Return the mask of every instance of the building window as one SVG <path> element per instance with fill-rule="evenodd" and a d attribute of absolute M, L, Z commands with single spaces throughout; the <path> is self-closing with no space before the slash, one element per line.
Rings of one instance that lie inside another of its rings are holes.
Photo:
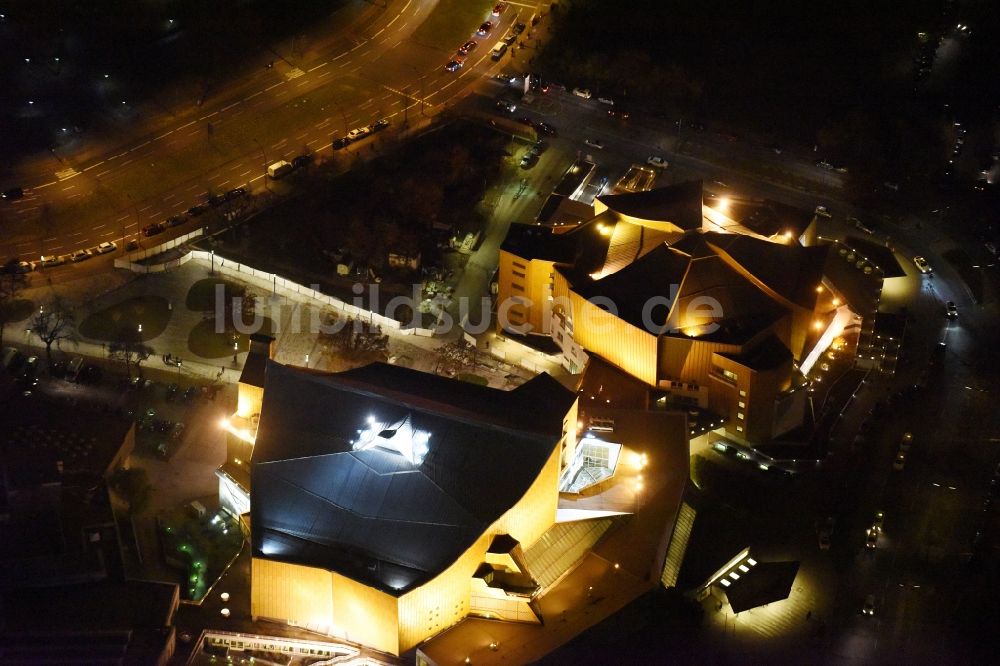
<path fill-rule="evenodd" d="M 744 401 L 738 401 L 738 407 L 742 409 L 743 408 L 746 406 Z"/>
<path fill-rule="evenodd" d="M 736 373 L 729 370 L 722 369 L 723 376 L 735 382 L 738 378 Z"/>
<path fill-rule="evenodd" d="M 516 270 L 512 272 L 514 276 L 524 279 L 525 277 L 525 273 Z"/>
<path fill-rule="evenodd" d="M 740 390 L 739 392 L 739 396 L 742 397 L 747 397 L 747 392 L 744 390 Z"/>
<path fill-rule="evenodd" d="M 514 261 L 513 264 L 514 267 L 523 270 L 527 269 L 525 264 L 520 262 Z"/>
<path fill-rule="evenodd" d="M 744 430 L 744 429 L 742 425 L 738 425 L 736 428 L 737 432 L 743 432 Z"/>
<path fill-rule="evenodd" d="M 742 420 L 746 419 L 744 413 L 740 412 L 738 412 L 737 415 L 737 419 Z"/>
<path fill-rule="evenodd" d="M 522 292 L 526 289 L 521 285 L 516 283 L 512 283 L 511 285 L 512 289 L 518 291 Z"/>

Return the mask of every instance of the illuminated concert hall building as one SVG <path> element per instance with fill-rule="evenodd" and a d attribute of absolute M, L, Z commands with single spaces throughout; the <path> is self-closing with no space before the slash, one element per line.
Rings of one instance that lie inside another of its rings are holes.
<path fill-rule="evenodd" d="M 545 373 L 508 392 L 379 363 L 334 375 L 282 365 L 270 360 L 269 339 L 255 339 L 241 379 L 238 411 L 225 424 L 229 431 L 227 460 L 218 473 L 222 505 L 241 516 L 252 545 L 251 615 L 301 626 L 398 655 L 470 615 L 511 621 L 539 623 L 531 604 L 540 587 L 525 564 L 524 549 L 536 541 L 556 520 L 560 472 L 574 456 L 577 398 Z"/>
<path fill-rule="evenodd" d="M 513 225 L 502 245 L 497 276 L 497 328 L 501 335 L 530 344 L 533 334 L 550 338 L 563 366 L 572 373 L 582 372 L 593 354 L 644 382 L 659 402 L 702 409 L 719 416 L 725 436 L 743 443 L 767 442 L 803 424 L 809 406 L 806 376 L 822 351 L 859 321 L 829 273 L 833 254 L 828 245 L 817 245 L 816 215 L 770 201 L 705 198 L 700 180 L 647 191 L 597 197 L 592 218 L 568 230 L 538 225 Z"/>

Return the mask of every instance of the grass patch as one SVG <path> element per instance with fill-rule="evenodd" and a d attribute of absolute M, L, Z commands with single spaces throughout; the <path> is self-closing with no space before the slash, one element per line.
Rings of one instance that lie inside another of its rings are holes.
<path fill-rule="evenodd" d="M 186 584 L 181 584 L 182 598 L 200 600 L 224 571 L 226 566 L 239 552 L 242 542 L 242 533 L 237 523 L 220 512 L 221 519 L 214 523 L 212 513 L 198 519 L 183 509 L 178 508 L 165 512 L 158 517 L 158 521 L 163 548 L 168 564 L 185 572 Z"/>
<path fill-rule="evenodd" d="M 87 338 L 104 341 L 113 341 L 122 329 L 135 330 L 140 323 L 143 328 L 143 339 L 150 339 L 160 335 L 165 329 L 171 315 L 168 301 L 160 296 L 141 296 L 126 300 L 91 314 L 82 321 L 79 327 L 80 334 Z"/>
<path fill-rule="evenodd" d="M 458 380 L 472 384 L 483 386 L 487 386 L 488 382 L 487 378 L 471 373 L 461 373 L 456 376 Z"/>
<path fill-rule="evenodd" d="M 188 342 L 188 349 L 195 355 L 202 358 L 215 359 L 227 357 L 233 354 L 234 334 L 236 343 L 240 352 L 246 352 L 249 344 L 248 336 L 225 330 L 221 332 L 216 330 L 214 319 L 207 319 L 200 322 L 190 332 Z M 259 332 L 272 336 L 275 328 L 273 321 L 263 316 Z"/>
<path fill-rule="evenodd" d="M 490 0 L 439 0 L 434 10 L 414 32 L 414 39 L 424 45 L 445 50 L 455 50 L 465 41 L 472 37 L 478 27 L 489 15 L 494 2 Z"/>
<path fill-rule="evenodd" d="M 230 299 L 243 296 L 247 288 L 238 283 L 220 278 L 205 278 L 193 284 L 186 295 L 185 304 L 188 309 L 194 311 L 205 311 L 214 312 L 216 308 L 216 285 L 222 285 L 224 297 Z"/>
<path fill-rule="evenodd" d="M 26 299 L 16 299 L 0 307 L 0 321 L 7 323 L 11 323 L 21 321 L 26 319 L 35 311 L 35 305 L 33 301 Z"/>

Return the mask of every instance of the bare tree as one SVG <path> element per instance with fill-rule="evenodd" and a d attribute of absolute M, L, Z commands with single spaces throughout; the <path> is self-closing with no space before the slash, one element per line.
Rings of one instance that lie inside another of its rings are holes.
<path fill-rule="evenodd" d="M 53 343 L 60 344 L 62 340 L 70 340 L 74 338 L 75 332 L 75 319 L 71 309 L 60 297 L 55 297 L 41 307 L 31 320 L 29 330 L 45 344 L 47 362 L 52 365 L 51 350 Z"/>
<path fill-rule="evenodd" d="M 124 363 L 128 377 L 131 378 L 132 367 L 136 369 L 138 377 L 142 378 L 141 364 L 154 354 L 154 349 L 143 342 L 137 330 L 129 328 L 120 330 L 116 339 L 109 344 L 108 353 L 110 358 Z"/>
<path fill-rule="evenodd" d="M 14 319 L 14 303 L 27 284 L 26 276 L 20 271 L 17 259 L 11 259 L 0 268 L 0 346 L 2 348 L 5 325 Z"/>

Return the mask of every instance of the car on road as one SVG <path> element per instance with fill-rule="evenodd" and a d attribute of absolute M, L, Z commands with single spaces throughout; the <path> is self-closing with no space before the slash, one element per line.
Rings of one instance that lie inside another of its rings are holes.
<path fill-rule="evenodd" d="M 369 128 L 372 132 L 378 132 L 388 128 L 391 122 L 386 118 L 381 118 L 370 125 Z"/>
<path fill-rule="evenodd" d="M 817 205 L 814 212 L 817 217 L 831 218 L 832 216 L 827 207 L 822 205 Z"/>
<path fill-rule="evenodd" d="M 879 531 L 874 528 L 872 528 L 867 531 L 866 540 L 865 546 L 867 550 L 875 550 L 877 547 Z"/>
<path fill-rule="evenodd" d="M 494 5 L 492 12 L 492 15 L 498 17 L 505 11 L 507 6 L 505 2 L 499 2 Z"/>
<path fill-rule="evenodd" d="M 902 437 L 899 446 L 899 450 L 903 452 L 908 452 L 911 446 L 913 440 L 913 436 L 911 432 L 905 432 Z"/>
<path fill-rule="evenodd" d="M 22 187 L 13 187 L 15 188 L 10 188 L 0 193 L 0 198 L 11 201 L 16 200 L 23 198 L 24 194 Z"/>
<path fill-rule="evenodd" d="M 96 254 L 103 254 L 117 250 L 117 245 L 115 242 L 107 241 L 108 242 L 103 242 L 96 246 L 95 251 Z"/>
<path fill-rule="evenodd" d="M 613 106 L 615 103 L 613 99 L 609 97 L 603 96 L 599 96 L 596 101 L 606 105 Z"/>
<path fill-rule="evenodd" d="M 834 170 L 834 166 L 830 163 L 824 160 L 819 160 L 815 162 L 816 166 L 822 169 L 831 171 Z"/>
<path fill-rule="evenodd" d="M 875 515 L 873 520 L 872 529 L 881 532 L 883 528 L 884 522 L 884 511 L 878 511 Z"/>
<path fill-rule="evenodd" d="M 28 273 L 34 270 L 34 265 L 32 262 L 18 261 L 14 270 L 16 273 L 23 274 Z"/>
<path fill-rule="evenodd" d="M 657 168 L 666 168 L 670 165 L 665 159 L 659 156 L 649 156 L 646 161 L 647 165 L 653 166 Z"/>
<path fill-rule="evenodd" d="M 539 159 L 538 155 L 532 152 L 527 152 L 522 158 L 520 162 L 520 167 L 526 170 L 531 168 L 536 165 Z"/>
<path fill-rule="evenodd" d="M 170 217 L 166 221 L 166 225 L 169 227 L 173 227 L 178 226 L 184 223 L 186 219 L 183 215 L 175 215 Z"/>
<path fill-rule="evenodd" d="M 517 108 L 516 103 L 509 100 L 501 99 L 496 101 L 496 107 L 501 110 L 508 113 L 513 113 Z"/>
<path fill-rule="evenodd" d="M 87 249 L 82 249 L 76 251 L 70 255 L 71 261 L 75 263 L 79 262 L 84 261 L 92 257 L 91 251 Z"/>
<path fill-rule="evenodd" d="M 958 319 L 958 312 L 956 304 L 952 301 L 948 301 L 946 305 L 946 317 L 949 319 Z"/>
<path fill-rule="evenodd" d="M 556 128 L 544 122 L 538 122 L 535 126 L 536 130 L 543 134 L 554 137 L 558 135 Z"/>
<path fill-rule="evenodd" d="M 584 99 L 589 99 L 593 96 L 589 89 L 577 87 L 573 89 L 572 94 L 576 96 L 580 97 Z"/>
<path fill-rule="evenodd" d="M 493 27 L 492 21 L 484 21 L 479 27 L 477 31 L 477 35 L 482 36 L 486 36 L 492 31 Z"/>
<path fill-rule="evenodd" d="M 933 272 L 933 270 L 927 261 L 923 256 L 916 256 L 912 259 L 914 264 L 922 274 L 928 274 Z"/>
<path fill-rule="evenodd" d="M 461 46 L 458 50 L 458 54 L 465 56 L 467 55 L 476 49 L 478 45 L 478 42 L 474 40 L 469 40 Z"/>
<path fill-rule="evenodd" d="M 873 616 L 875 613 L 875 594 L 870 594 L 865 597 L 862 612 L 864 615 Z"/>
<path fill-rule="evenodd" d="M 586 138 L 584 141 L 585 145 L 597 149 L 603 149 L 604 147 L 603 143 L 599 139 Z"/>
<path fill-rule="evenodd" d="M 526 29 L 526 23 L 520 22 L 511 27 L 514 34 L 519 35 Z"/>
<path fill-rule="evenodd" d="M 906 462 L 906 453 L 902 451 L 899 451 L 896 456 L 893 462 L 892 466 L 895 471 L 901 471 L 904 469 Z"/>
<path fill-rule="evenodd" d="M 624 109 L 618 108 L 613 108 L 606 111 L 609 117 L 623 120 L 627 120 L 630 115 L 628 111 Z"/>
<path fill-rule="evenodd" d="M 43 267 L 41 268 L 63 265 L 65 262 L 65 257 L 63 256 L 47 255 L 49 256 L 42 255 L 36 265 L 36 267 Z"/>
<path fill-rule="evenodd" d="M 333 140 L 332 143 L 332 148 L 335 150 L 339 150 L 344 148 L 348 146 L 351 141 L 345 137 L 341 137 Z"/>
<path fill-rule="evenodd" d="M 269 178 L 276 180 L 280 179 L 292 172 L 294 168 L 291 163 L 285 160 L 280 160 L 267 166 L 266 173 Z"/>
<path fill-rule="evenodd" d="M 150 237 L 164 232 L 166 229 L 165 225 L 161 223 L 153 223 L 142 228 L 142 234 L 147 237 Z"/>
<path fill-rule="evenodd" d="M 464 58 L 458 57 L 450 61 L 445 65 L 445 69 L 450 72 L 454 72 L 458 70 L 464 66 L 465 62 Z"/>
<path fill-rule="evenodd" d="M 348 132 L 347 137 L 350 141 L 356 141 L 369 135 L 372 131 L 367 127 L 361 127 L 352 129 Z"/>
<path fill-rule="evenodd" d="M 209 204 L 198 204 L 197 205 L 190 207 L 187 212 L 191 217 L 195 217 L 199 216 L 205 212 L 209 209 Z"/>

